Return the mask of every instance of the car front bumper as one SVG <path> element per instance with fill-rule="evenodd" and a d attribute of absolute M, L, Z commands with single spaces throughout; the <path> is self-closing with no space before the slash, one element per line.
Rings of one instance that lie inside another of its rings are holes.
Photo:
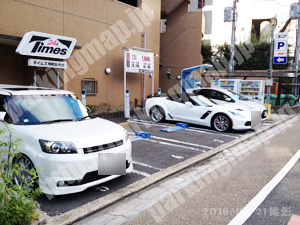
<path fill-rule="evenodd" d="M 233 120 L 232 121 L 232 129 L 237 130 L 246 130 L 251 129 L 251 118 L 245 119 L 247 118 L 243 119 L 237 118 Z"/>
<path fill-rule="evenodd" d="M 84 154 L 63 154 L 57 155 L 44 153 L 40 155 L 40 157 L 36 166 L 38 171 L 39 179 L 39 185 L 42 192 L 48 195 L 61 195 L 75 193 L 83 191 L 88 188 L 111 180 L 122 175 L 114 175 L 104 176 L 98 175 L 98 156 L 100 152 L 94 152 L 96 153 Z M 133 172 L 132 153 L 132 149 L 130 139 L 126 143 L 121 146 L 112 149 L 101 151 L 101 153 L 126 153 L 126 174 Z M 64 186 L 59 186 L 58 183 L 62 181 L 66 182 Z"/>

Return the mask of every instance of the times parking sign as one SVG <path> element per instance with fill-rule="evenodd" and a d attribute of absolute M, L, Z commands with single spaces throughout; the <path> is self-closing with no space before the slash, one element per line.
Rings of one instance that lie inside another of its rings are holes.
<path fill-rule="evenodd" d="M 288 33 L 277 33 L 275 38 L 274 55 L 274 64 L 285 64 L 287 63 L 287 59 L 288 41 Z"/>

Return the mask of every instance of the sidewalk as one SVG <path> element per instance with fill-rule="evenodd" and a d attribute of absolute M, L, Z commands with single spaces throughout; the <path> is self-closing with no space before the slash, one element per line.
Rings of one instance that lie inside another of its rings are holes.
<path fill-rule="evenodd" d="M 276 127 L 272 128 L 261 134 L 224 151 L 207 160 L 170 177 L 136 194 L 75 224 L 119 224 L 123 223 L 134 224 L 228 224 L 238 213 L 285 165 L 300 148 L 300 125 L 299 116 Z M 282 217 L 281 216 L 278 224 L 287 224 L 291 215 Z M 298 209 L 291 209 L 291 214 L 299 215 Z"/>

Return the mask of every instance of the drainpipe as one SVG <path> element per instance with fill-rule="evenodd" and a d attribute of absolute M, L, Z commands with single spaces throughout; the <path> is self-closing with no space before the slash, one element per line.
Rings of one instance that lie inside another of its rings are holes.
<path fill-rule="evenodd" d="M 145 105 L 145 73 L 143 73 L 143 80 L 142 78 L 143 82 L 142 80 L 143 84 L 143 97 L 142 106 L 144 109 Z M 146 32 L 143 32 L 142 37 L 143 35 L 143 48 L 146 49 Z"/>

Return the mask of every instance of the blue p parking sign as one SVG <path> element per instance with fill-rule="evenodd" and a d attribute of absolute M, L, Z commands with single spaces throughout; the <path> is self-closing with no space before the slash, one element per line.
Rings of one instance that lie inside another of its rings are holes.
<path fill-rule="evenodd" d="M 287 41 L 276 41 L 276 50 L 279 51 L 286 51 L 287 49 Z"/>
<path fill-rule="evenodd" d="M 275 40 L 274 53 L 274 64 L 285 64 L 287 63 L 287 59 L 288 41 L 288 34 L 286 33 L 277 33 L 276 36 Z"/>

